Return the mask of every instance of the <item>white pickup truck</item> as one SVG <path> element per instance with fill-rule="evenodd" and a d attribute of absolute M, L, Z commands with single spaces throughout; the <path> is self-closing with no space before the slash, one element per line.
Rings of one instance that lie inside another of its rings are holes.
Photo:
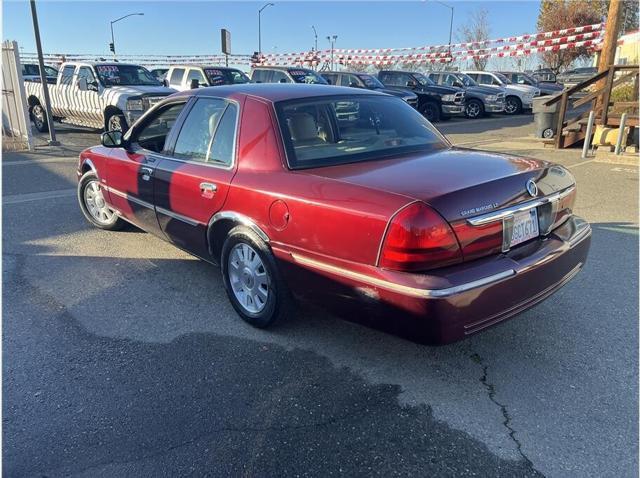
<path fill-rule="evenodd" d="M 62 122 L 75 125 L 101 129 L 126 131 L 131 124 L 153 105 L 176 91 L 164 86 L 144 68 L 137 65 L 114 62 L 67 62 L 62 64 L 55 84 L 50 84 L 49 89 L 53 118 Z M 25 82 L 25 87 L 30 115 L 37 130 L 43 132 L 49 130 L 45 112 L 42 85 L 36 82 Z"/>

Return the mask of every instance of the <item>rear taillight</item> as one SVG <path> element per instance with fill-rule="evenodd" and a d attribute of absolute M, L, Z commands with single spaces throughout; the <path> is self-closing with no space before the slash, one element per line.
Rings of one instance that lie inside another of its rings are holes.
<path fill-rule="evenodd" d="M 383 242 L 379 263 L 382 268 L 405 271 L 421 271 L 458 263 L 462 261 L 462 256 L 458 242 L 449 224 L 436 212 L 425 204 L 416 202 L 411 204 L 398 212 L 392 219 Z"/>
<path fill-rule="evenodd" d="M 464 220 L 451 224 L 462 249 L 462 253 L 465 260 L 468 260 L 492 254 L 501 252 L 503 240 L 503 225 L 502 220 L 479 226 L 474 226 Z"/>

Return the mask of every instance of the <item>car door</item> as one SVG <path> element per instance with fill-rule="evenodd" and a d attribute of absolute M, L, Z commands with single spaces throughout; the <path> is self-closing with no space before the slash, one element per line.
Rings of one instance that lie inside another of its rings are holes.
<path fill-rule="evenodd" d="M 75 65 L 71 64 L 67 64 L 62 70 L 58 84 L 52 89 L 51 100 L 52 108 L 54 116 L 67 117 L 70 113 L 70 106 L 72 99 L 71 90 L 73 86 L 73 81 L 75 69 Z"/>
<path fill-rule="evenodd" d="M 165 152 L 168 137 L 177 123 L 179 116 L 187 102 L 187 98 L 178 98 L 158 109 L 129 131 L 125 137 L 128 144 L 127 148 L 115 148 L 108 161 L 106 178 L 110 204 L 126 219 L 149 232 L 163 236 L 156 216 L 154 204 L 155 171 Z"/>
<path fill-rule="evenodd" d="M 225 99 L 209 97 L 198 97 L 189 108 L 176 135 L 172 135 L 170 150 L 156 168 L 154 197 L 159 223 L 166 236 L 176 245 L 200 257 L 208 257 L 207 236 L 208 225 L 213 215 L 221 209 L 226 199 L 231 182 L 236 170 L 235 153 L 239 107 L 237 103 Z"/>
<path fill-rule="evenodd" d="M 76 85 L 76 90 L 77 100 L 74 106 L 74 116 L 84 122 L 101 123 L 103 119 L 103 108 L 101 107 L 99 95 L 99 85 L 91 67 L 87 66 L 81 66 L 78 70 Z M 88 89 L 85 91 L 80 90 L 77 83 L 82 79 L 86 81 Z"/>

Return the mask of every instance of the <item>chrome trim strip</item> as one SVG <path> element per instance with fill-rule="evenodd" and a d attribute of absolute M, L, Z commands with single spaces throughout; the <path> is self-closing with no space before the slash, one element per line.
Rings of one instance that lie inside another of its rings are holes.
<path fill-rule="evenodd" d="M 574 235 L 568 242 L 570 249 L 574 247 L 591 235 L 592 229 L 589 223 L 588 224 L 585 220 L 583 228 Z"/>
<path fill-rule="evenodd" d="M 206 224 L 199 221 L 167 209 L 161 207 L 155 206 L 156 212 L 170 217 L 179 220 L 192 226 L 196 226 L 201 225 L 206 226 Z"/>
<path fill-rule="evenodd" d="M 392 282 L 345 269 L 322 262 L 316 260 L 299 254 L 291 253 L 292 259 L 299 264 L 311 267 L 318 270 L 331 273 L 374 286 L 395 292 L 419 298 L 443 298 L 496 282 L 507 278 L 516 274 L 515 270 L 511 269 L 480 279 L 456 286 L 443 289 L 423 289 L 397 284 Z"/>
<path fill-rule="evenodd" d="M 575 186 L 571 186 L 566 189 L 541 198 L 539 198 L 485 214 L 466 219 L 468 223 L 474 226 L 484 225 L 504 218 L 508 216 L 534 208 L 544 204 L 560 200 L 572 192 L 575 188 Z"/>
<path fill-rule="evenodd" d="M 103 187 L 111 193 L 144 207 L 151 209 L 155 209 L 154 205 L 152 204 L 132 196 L 110 187 L 102 185 Z"/>
<path fill-rule="evenodd" d="M 230 219 L 248 227 L 256 233 L 260 238 L 266 242 L 269 242 L 269 238 L 265 232 L 256 224 L 248 217 L 240 213 L 232 211 L 223 211 L 215 214 L 210 222 L 210 226 L 212 226 L 218 221 L 226 219 Z"/>

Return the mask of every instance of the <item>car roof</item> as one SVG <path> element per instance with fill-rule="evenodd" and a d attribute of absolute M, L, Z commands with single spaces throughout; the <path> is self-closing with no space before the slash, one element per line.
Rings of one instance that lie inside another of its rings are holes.
<path fill-rule="evenodd" d="M 321 75 L 326 74 L 347 74 L 360 75 L 375 76 L 370 73 L 366 72 L 351 71 L 347 70 L 342 70 L 344 71 L 323 71 L 319 72 Z"/>
<path fill-rule="evenodd" d="M 171 96 L 212 96 L 223 97 L 252 96 L 272 102 L 315 97 L 348 95 L 346 96 L 376 95 L 387 96 L 371 90 L 363 90 L 347 87 L 343 87 L 330 85 L 306 84 L 264 83 L 246 83 L 248 84 L 225 85 L 187 90 Z"/>
<path fill-rule="evenodd" d="M 202 64 L 172 64 L 168 67 L 171 68 L 199 68 L 206 69 L 204 68 L 210 69 L 208 68 L 223 70 L 237 70 L 237 68 L 233 68 L 231 67 L 214 65 Z"/>
<path fill-rule="evenodd" d="M 251 67 L 255 70 L 261 69 L 272 70 L 284 70 L 284 71 L 292 69 L 297 70 L 311 71 L 315 71 L 309 68 L 304 67 L 292 66 L 253 66 L 255 67 Z M 317 73 L 321 73 L 322 72 L 315 72 Z"/>
<path fill-rule="evenodd" d="M 410 74 L 421 73 L 421 72 L 405 70 L 380 70 L 379 74 L 380 73 L 403 73 Z"/>

